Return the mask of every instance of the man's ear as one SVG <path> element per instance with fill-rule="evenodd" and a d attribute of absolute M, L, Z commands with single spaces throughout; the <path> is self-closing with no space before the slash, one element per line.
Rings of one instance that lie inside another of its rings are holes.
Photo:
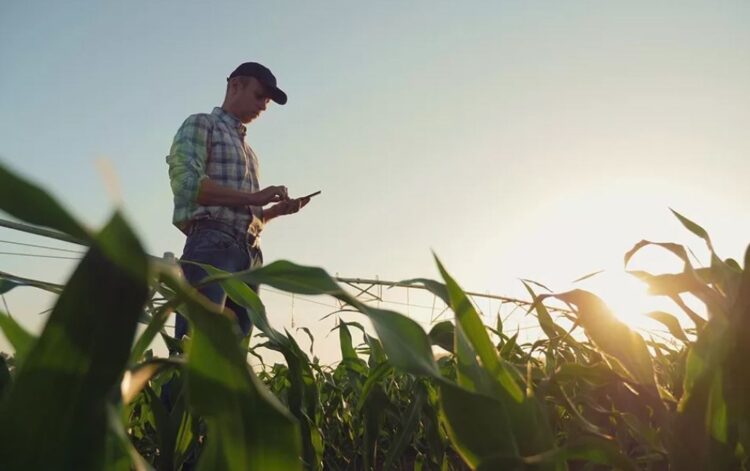
<path fill-rule="evenodd" d="M 227 93 L 229 94 L 233 94 L 237 89 L 238 84 L 237 82 L 237 78 L 236 77 L 232 78 L 228 81 L 227 89 Z"/>

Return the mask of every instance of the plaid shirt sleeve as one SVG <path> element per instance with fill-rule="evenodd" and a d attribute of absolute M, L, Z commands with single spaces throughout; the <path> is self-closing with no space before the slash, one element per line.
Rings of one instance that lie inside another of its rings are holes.
<path fill-rule="evenodd" d="M 173 223 L 179 227 L 189 220 L 197 207 L 196 199 L 201 180 L 207 178 L 206 168 L 212 123 L 211 118 L 204 114 L 196 114 L 187 118 L 177 132 L 166 160 L 169 167 L 169 177 L 174 199 L 174 206 Z"/>

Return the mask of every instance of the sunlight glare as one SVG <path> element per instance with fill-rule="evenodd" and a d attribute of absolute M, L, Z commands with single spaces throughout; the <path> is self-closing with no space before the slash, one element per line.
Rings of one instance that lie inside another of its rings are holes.
<path fill-rule="evenodd" d="M 649 330 L 654 327 L 653 321 L 649 318 L 645 314 L 658 308 L 657 298 L 648 294 L 647 285 L 634 277 L 621 271 L 607 274 L 609 276 L 602 276 L 602 283 L 593 291 L 604 300 L 618 319 L 627 324 L 632 328 Z"/>

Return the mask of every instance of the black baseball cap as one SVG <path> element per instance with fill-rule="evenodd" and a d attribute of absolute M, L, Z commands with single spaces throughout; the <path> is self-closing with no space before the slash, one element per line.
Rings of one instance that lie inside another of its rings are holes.
<path fill-rule="evenodd" d="M 258 63 L 252 62 L 246 62 L 237 67 L 230 75 L 227 79 L 228 82 L 233 77 L 243 76 L 254 77 L 264 85 L 273 101 L 283 106 L 287 101 L 287 96 L 282 90 L 278 88 L 276 78 L 268 68 Z"/>

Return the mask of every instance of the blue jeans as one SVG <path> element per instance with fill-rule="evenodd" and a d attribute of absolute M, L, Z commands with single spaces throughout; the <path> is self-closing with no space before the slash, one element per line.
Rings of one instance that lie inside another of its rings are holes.
<path fill-rule="evenodd" d="M 257 242 L 250 236 L 233 231 L 231 227 L 217 221 L 206 221 L 195 225 L 189 232 L 181 259 L 207 264 L 228 272 L 236 272 L 261 266 L 263 262 L 262 253 Z M 233 311 L 243 335 L 249 334 L 252 325 L 246 309 L 228 298 L 224 291 L 218 283 L 212 283 L 199 289 L 201 293 L 214 303 L 228 307 Z M 196 285 L 207 276 L 206 271 L 194 264 L 182 263 L 182 269 L 185 277 L 191 285 Z M 188 322 L 182 315 L 176 314 L 175 336 L 178 340 L 188 333 Z M 249 285 L 257 294 L 259 286 Z"/>

